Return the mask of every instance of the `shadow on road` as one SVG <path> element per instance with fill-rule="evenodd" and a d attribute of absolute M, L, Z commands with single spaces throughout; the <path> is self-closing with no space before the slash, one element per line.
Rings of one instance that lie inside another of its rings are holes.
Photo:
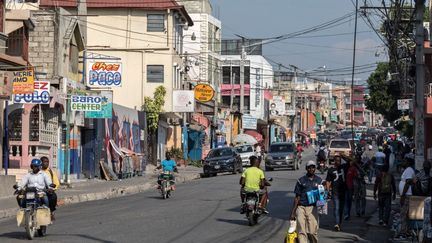
<path fill-rule="evenodd" d="M 79 234 L 50 234 L 48 233 L 47 237 L 55 237 L 53 236 L 60 237 L 77 237 L 82 238 L 83 241 L 93 241 L 103 243 L 114 243 L 116 242 L 102 239 L 87 235 Z M 5 233 L 0 235 L 0 239 L 2 238 L 6 238 L 20 240 L 25 240 L 27 239 L 26 234 L 25 232 L 8 232 L 10 233 Z M 46 242 L 49 239 L 42 237 L 35 237 L 35 240 L 39 239 L 41 240 L 45 239 Z"/>
<path fill-rule="evenodd" d="M 27 239 L 25 231 L 21 231 L 23 232 L 13 232 L 5 233 L 0 235 L 0 239 L 3 238 L 15 239 L 19 239 L 23 240 Z"/>
<path fill-rule="evenodd" d="M 224 222 L 237 225 L 248 226 L 248 221 L 245 219 L 241 220 L 237 219 L 225 219 L 217 218 L 219 219 L 215 219 L 220 222 Z"/>

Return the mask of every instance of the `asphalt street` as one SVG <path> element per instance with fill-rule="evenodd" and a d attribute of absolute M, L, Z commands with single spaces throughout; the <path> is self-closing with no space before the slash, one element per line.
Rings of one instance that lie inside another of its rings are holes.
<path fill-rule="evenodd" d="M 282 170 L 266 172 L 266 176 L 275 179 L 269 189 L 270 201 L 269 208 L 270 214 L 261 218 L 259 224 L 251 227 L 247 223 L 244 215 L 239 214 L 239 175 L 224 174 L 209 178 L 202 179 L 179 185 L 172 198 L 163 200 L 156 190 L 152 190 L 126 197 L 84 203 L 63 207 L 58 210 L 55 224 L 48 228 L 48 235 L 43 238 L 36 238 L 35 242 L 191 242 L 263 242 L 278 243 L 283 242 L 288 225 L 288 220 L 292 204 L 294 186 L 298 177 L 305 173 L 304 161 L 300 171 Z M 329 215 L 321 218 L 320 242 L 362 242 L 367 233 L 367 228 L 360 228 L 354 223 L 346 222 L 344 232 L 332 232 L 333 218 Z M 26 241 L 24 228 L 17 227 L 14 219 L 0 221 L 0 242 L 17 242 Z M 310 150 L 303 161 L 313 158 Z M 367 211 L 374 210 L 374 206 L 370 206 Z"/>

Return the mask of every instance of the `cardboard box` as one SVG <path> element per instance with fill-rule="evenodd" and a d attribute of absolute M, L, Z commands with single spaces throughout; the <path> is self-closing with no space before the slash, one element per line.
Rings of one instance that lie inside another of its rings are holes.
<path fill-rule="evenodd" d="M 426 198 L 427 197 L 419 196 L 410 196 L 409 198 L 409 202 L 408 219 L 413 220 L 423 220 L 424 216 L 424 201 Z"/>

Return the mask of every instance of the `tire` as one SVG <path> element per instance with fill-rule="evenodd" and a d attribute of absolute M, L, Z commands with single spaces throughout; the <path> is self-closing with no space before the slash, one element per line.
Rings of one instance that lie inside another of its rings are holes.
<path fill-rule="evenodd" d="M 164 181 L 162 182 L 161 191 L 163 199 L 167 199 L 168 197 L 167 192 L 167 188 L 166 181 Z"/>
<path fill-rule="evenodd" d="M 40 237 L 42 237 L 46 235 L 47 226 L 41 226 L 40 229 L 37 230 L 39 238 Z"/>
<path fill-rule="evenodd" d="M 255 214 L 254 213 L 253 218 L 254 224 L 257 224 L 258 222 L 259 215 Z"/>
<path fill-rule="evenodd" d="M 275 169 L 265 166 L 265 171 L 273 171 Z"/>
<path fill-rule="evenodd" d="M 248 220 L 248 222 L 249 226 L 253 226 L 255 224 L 254 215 L 252 212 L 248 212 L 247 216 Z"/>
<path fill-rule="evenodd" d="M 33 223 L 33 218 L 30 211 L 26 211 L 25 214 L 25 226 L 27 237 L 30 241 L 31 240 L 34 238 L 35 234 L 36 231 L 34 225 L 33 227 L 34 221 Z"/>

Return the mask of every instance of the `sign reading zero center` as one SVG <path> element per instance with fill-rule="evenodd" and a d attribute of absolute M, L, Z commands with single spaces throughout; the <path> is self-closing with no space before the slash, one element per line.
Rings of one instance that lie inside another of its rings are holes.
<path fill-rule="evenodd" d="M 98 96 L 88 96 L 72 95 L 71 98 L 71 110 L 76 111 L 100 111 L 102 108 L 102 97 Z"/>

